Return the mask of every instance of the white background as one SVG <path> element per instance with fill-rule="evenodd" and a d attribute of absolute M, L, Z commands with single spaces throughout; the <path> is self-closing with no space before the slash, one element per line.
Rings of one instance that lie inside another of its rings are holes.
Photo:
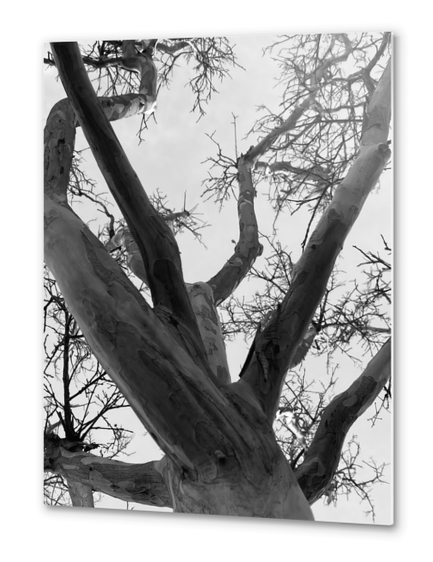
<path fill-rule="evenodd" d="M 430 429 L 431 366 L 427 354 L 430 348 L 430 265 L 431 180 L 429 172 L 431 157 L 431 73 L 428 11 L 421 2 L 411 2 L 410 8 L 368 1 L 356 5 L 345 2 L 310 2 L 295 5 L 274 0 L 259 5 L 222 0 L 214 4 L 201 2 L 161 3 L 159 9 L 147 7 L 144 3 L 108 3 L 96 6 L 87 2 L 60 3 L 44 2 L 43 7 L 12 5 L 3 46 L 2 114 L 3 118 L 2 167 L 3 171 L 2 230 L 4 263 L 2 287 L 4 316 L 2 325 L 3 373 L 2 425 L 3 429 L 2 467 L 4 535 L 2 550 L 9 551 L 8 560 L 58 556 L 64 560 L 102 558 L 109 560 L 156 557 L 166 561 L 173 555 L 182 560 L 261 559 L 297 557 L 309 560 L 318 554 L 322 560 L 359 559 L 408 555 L 426 546 L 431 518 L 430 482 L 431 446 L 424 436 Z M 396 525 L 392 528 L 201 517 L 73 510 L 53 510 L 42 506 L 42 438 L 38 421 L 40 414 L 42 353 L 40 316 L 42 245 L 42 137 L 41 60 L 43 42 L 51 40 L 74 40 L 87 37 L 197 34 L 201 35 L 358 30 L 392 30 L 395 34 L 396 73 L 395 90 L 395 144 L 393 148 L 395 167 L 395 247 L 397 251 L 395 279 L 397 340 L 395 345 L 396 447 Z"/>

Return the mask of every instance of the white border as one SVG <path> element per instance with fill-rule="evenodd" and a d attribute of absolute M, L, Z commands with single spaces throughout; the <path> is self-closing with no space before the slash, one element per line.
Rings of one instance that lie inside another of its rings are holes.
<path fill-rule="evenodd" d="M 340 1 L 297 3 L 273 0 L 262 3 L 239 2 L 167 1 L 153 4 L 153 9 L 137 1 L 94 3 L 77 0 L 69 4 L 47 1 L 40 5 L 29 2 L 9 5 L 7 32 L 3 35 L 2 124 L 2 202 L 1 225 L 3 257 L 2 280 L 3 309 L 2 328 L 2 478 L 3 542 L 2 549 L 12 559 L 61 557 L 62 561 L 89 560 L 94 556 L 107 560 L 149 559 L 153 556 L 165 561 L 175 555 L 177 560 L 261 560 L 286 559 L 311 560 L 317 554 L 321 560 L 378 560 L 430 550 L 431 530 L 430 472 L 432 453 L 428 437 L 432 390 L 432 366 L 427 354 L 431 347 L 431 250 L 432 194 L 431 113 L 432 85 L 430 19 L 425 3 L 413 1 L 409 5 L 365 0 L 359 4 Z M 395 83 L 395 193 L 396 300 L 395 383 L 396 407 L 396 525 L 392 528 L 207 517 L 48 509 L 41 504 L 42 442 L 39 423 L 41 392 L 41 321 L 40 317 L 42 241 L 41 53 L 44 40 L 74 40 L 88 36 L 115 37 L 145 33 L 171 35 L 198 33 L 203 35 L 352 30 L 389 30 L 395 33 L 396 78 Z"/>

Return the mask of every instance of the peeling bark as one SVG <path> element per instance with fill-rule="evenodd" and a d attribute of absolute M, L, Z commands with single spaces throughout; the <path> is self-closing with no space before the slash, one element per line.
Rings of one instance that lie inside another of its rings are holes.
<path fill-rule="evenodd" d="M 178 331 L 186 346 L 203 368 L 210 371 L 196 322 L 191 307 L 183 279 L 182 268 L 178 246 L 171 231 L 153 207 L 112 128 L 100 107 L 84 67 L 77 43 L 57 43 L 52 46 L 54 56 L 59 73 L 68 96 L 72 103 L 94 156 L 111 192 L 117 203 L 139 248 L 145 267 L 154 304 L 169 310 L 178 324 Z"/>
<path fill-rule="evenodd" d="M 213 293 L 208 284 L 201 282 L 186 285 L 187 291 L 196 320 L 209 365 L 216 381 L 221 384 L 227 384 L 231 382 L 226 352 L 219 319 L 213 297 Z M 121 227 L 105 246 L 109 250 L 122 246 L 126 249 L 128 267 L 147 287 L 148 281 L 144 265 L 138 247 L 129 231 L 126 227 Z"/>
<path fill-rule="evenodd" d="M 189 384 L 207 380 L 178 340 L 147 304 L 139 292 L 126 277 L 99 241 L 87 228 L 75 214 L 46 198 L 45 207 L 46 220 L 45 239 L 45 257 L 47 265 L 55 277 L 71 311 L 98 359 L 119 387 L 149 431 L 154 434 L 165 435 L 169 442 L 161 447 L 171 449 L 173 442 L 177 442 L 176 448 L 180 450 L 184 439 L 180 436 L 185 428 L 189 436 L 184 438 L 195 448 L 191 436 L 194 425 L 188 431 L 186 422 L 180 426 L 169 398 L 171 394 L 179 403 L 185 398 L 181 408 L 193 416 L 198 406 L 185 397 L 179 386 L 186 384 L 185 391 L 190 396 Z M 194 392 L 206 394 L 205 389 L 199 386 Z M 185 377 L 183 384 L 179 379 L 179 369 Z M 183 462 L 191 466 L 182 452 Z"/>
<path fill-rule="evenodd" d="M 153 311 L 99 241 L 63 201 L 58 201 L 48 189 L 45 199 L 45 260 L 56 280 L 70 310 L 99 361 L 128 401 L 142 423 L 166 455 L 164 475 L 175 511 L 223 513 L 305 519 L 312 519 L 311 511 L 277 442 L 271 428 L 256 405 L 243 397 L 243 389 L 218 388 L 208 365 L 202 342 L 181 273 L 179 252 L 170 231 L 152 207 L 103 113 L 84 71 L 77 46 L 55 45 L 53 49 L 59 71 L 84 131 L 138 245 L 156 306 Z M 191 300 L 200 308 L 208 296 L 207 291 L 201 286 Z M 231 498 L 229 506 L 223 502 L 229 494 Z"/>
<path fill-rule="evenodd" d="M 120 247 L 124 248 L 127 254 L 127 264 L 132 273 L 138 277 L 147 287 L 148 285 L 148 280 L 145 267 L 137 244 L 135 241 L 128 228 L 124 227 L 120 227 L 113 237 L 105 244 L 106 249 L 110 251 Z"/>
<path fill-rule="evenodd" d="M 122 42 L 122 49 L 123 55 L 121 59 L 121 63 L 123 67 L 129 70 L 135 70 L 139 72 L 140 76 L 139 94 L 138 98 L 142 106 L 141 112 L 147 115 L 151 114 L 156 110 L 157 96 L 157 70 L 151 55 L 148 50 L 138 53 L 135 49 L 135 41 L 128 40 Z"/>
<path fill-rule="evenodd" d="M 263 248 L 258 239 L 258 228 L 254 208 L 255 190 L 253 186 L 251 174 L 252 164 L 247 153 L 238 160 L 238 176 L 239 190 L 238 207 L 239 229 L 239 239 L 233 254 L 219 272 L 206 283 L 212 288 L 216 306 L 218 306 L 231 295 L 251 268 L 257 257 L 261 255 Z"/>
<path fill-rule="evenodd" d="M 294 473 L 310 505 L 319 499 L 331 482 L 339 463 L 342 449 L 347 433 L 355 421 L 371 406 L 390 378 L 391 370 L 391 339 L 389 339 L 369 363 L 363 373 L 352 384 L 348 389 L 334 398 L 328 406 L 324 409 L 320 423 L 310 447 L 305 453 L 303 462 Z"/>
<path fill-rule="evenodd" d="M 214 485 L 195 483 L 193 492 L 185 494 L 175 469 L 166 459 L 140 464 L 125 463 L 98 457 L 89 453 L 69 451 L 62 446 L 62 439 L 48 439 L 44 462 L 45 470 L 50 470 L 65 477 L 69 483 L 77 483 L 74 489 L 73 505 L 84 505 L 81 491 L 89 489 L 106 494 L 121 500 L 197 513 L 205 513 L 208 502 L 202 502 L 206 496 L 214 494 L 222 499 L 224 507 L 222 514 L 252 515 L 242 504 L 243 499 L 236 496 L 230 486 L 223 481 L 216 480 Z M 311 444 L 305 453 L 303 463 L 295 470 L 295 477 L 310 505 L 316 502 L 326 491 L 338 467 L 345 439 L 351 427 L 374 402 L 389 380 L 391 372 L 391 340 L 389 339 L 369 363 L 361 375 L 343 392 L 334 398 L 324 410 L 321 421 Z M 242 380 L 231 387 L 237 389 L 238 401 L 246 400 L 255 407 L 253 394 L 248 398 L 248 386 L 242 388 Z M 265 517 L 279 517 L 272 514 L 272 500 L 270 500 Z M 230 462 L 221 455 L 221 461 Z M 277 501 L 283 502 L 283 495 Z"/>
<path fill-rule="evenodd" d="M 137 464 L 123 462 L 96 456 L 90 453 L 69 451 L 62 446 L 62 440 L 55 437 L 50 440 L 53 445 L 49 449 L 49 454 L 45 454 L 44 465 L 46 470 L 56 473 L 64 477 L 70 486 L 69 490 L 74 505 L 85 506 L 84 501 L 80 504 L 73 499 L 78 495 L 78 502 L 82 496 L 82 490 L 104 493 L 121 500 L 139 503 L 145 505 L 160 507 L 172 507 L 171 499 L 161 474 L 158 470 L 159 461 Z"/>
<path fill-rule="evenodd" d="M 195 315 L 202 340 L 204 345 L 207 358 L 211 369 L 218 383 L 223 384 L 229 384 L 231 381 L 225 345 L 222 334 L 221 327 L 217 310 L 214 300 L 213 291 L 207 283 L 201 282 L 186 285 L 193 311 Z"/>
<path fill-rule="evenodd" d="M 391 87 L 390 62 L 385 70 L 368 107 L 368 127 L 362 138 L 362 142 L 357 156 L 347 175 L 335 191 L 334 197 L 311 236 L 303 253 L 293 270 L 293 279 L 287 294 L 264 330 L 256 336 L 254 352 L 249 354 L 249 360 L 242 370 L 243 379 L 250 384 L 258 397 L 270 422 L 274 419 L 286 371 L 292 363 L 294 355 L 310 324 L 316 309 L 326 289 L 327 282 L 344 242 L 359 214 L 367 197 L 376 184 L 390 156 L 390 151 L 387 143 L 390 121 Z"/>
<path fill-rule="evenodd" d="M 289 368 L 293 369 L 303 361 L 307 355 L 314 341 L 317 334 L 317 331 L 313 325 L 311 325 L 305 334 L 302 340 L 296 349 L 290 364 Z"/>
<path fill-rule="evenodd" d="M 48 117 L 44 132 L 44 190 L 46 195 L 64 205 L 67 205 L 67 192 L 71 165 L 75 144 L 75 134 L 76 130 L 74 125 L 75 117 L 75 113 L 69 100 L 65 99 L 55 104 Z"/>
<path fill-rule="evenodd" d="M 108 121 L 112 122 L 120 119 L 127 118 L 143 113 L 145 107 L 143 101 L 137 93 L 131 93 L 109 97 L 98 97 L 98 102 Z M 77 126 L 80 124 L 77 120 Z"/>
<path fill-rule="evenodd" d="M 286 460 L 280 450 L 281 456 L 279 461 L 272 465 L 272 474 L 263 473 L 261 478 L 258 471 L 252 469 L 249 479 L 233 464 L 231 459 L 220 455 L 220 463 L 225 466 L 225 470 L 230 470 L 230 479 L 217 477 L 207 481 L 195 481 L 185 480 L 181 474 L 168 462 L 163 472 L 165 478 L 169 481 L 174 500 L 174 510 L 178 512 L 201 514 L 212 514 L 237 516 L 313 520 L 313 515 L 298 485 Z M 255 472 L 254 478 L 250 477 Z"/>
<path fill-rule="evenodd" d="M 93 498 L 92 487 L 83 483 L 82 481 L 70 478 L 67 480 L 68 486 L 68 490 L 72 503 L 73 507 L 87 507 L 94 508 L 94 502 Z"/>

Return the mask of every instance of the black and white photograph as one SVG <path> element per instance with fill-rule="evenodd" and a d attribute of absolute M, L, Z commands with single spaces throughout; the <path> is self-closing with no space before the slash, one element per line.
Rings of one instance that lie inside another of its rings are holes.
<path fill-rule="evenodd" d="M 162 520 L 182 514 L 301 521 L 383 527 L 394 525 L 393 315 L 394 99 L 393 30 L 348 32 L 179 36 L 53 41 L 44 45 L 43 76 L 44 267 L 43 326 L 43 504 L 54 510 L 62 507 L 151 512 Z"/>

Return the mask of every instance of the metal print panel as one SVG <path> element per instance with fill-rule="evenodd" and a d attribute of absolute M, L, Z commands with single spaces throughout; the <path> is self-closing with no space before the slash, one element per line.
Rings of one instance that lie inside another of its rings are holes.
<path fill-rule="evenodd" d="M 104 40 L 47 44 L 44 62 L 44 210 L 45 244 L 44 494 L 45 504 L 351 523 L 392 525 L 391 306 L 392 275 L 391 33 L 351 33 L 229 37 L 197 37 Z"/>

